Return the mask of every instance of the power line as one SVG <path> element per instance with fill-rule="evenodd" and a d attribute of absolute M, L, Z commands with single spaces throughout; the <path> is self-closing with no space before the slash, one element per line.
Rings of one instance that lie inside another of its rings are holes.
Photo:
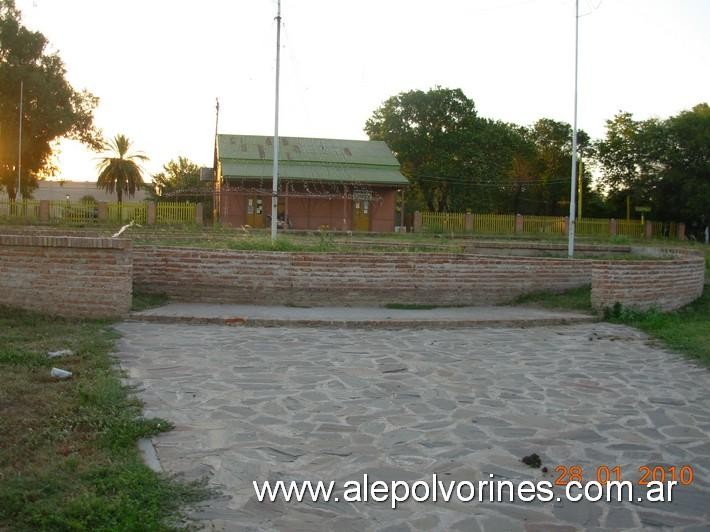
<path fill-rule="evenodd" d="M 503 188 L 523 186 L 540 186 L 566 184 L 568 183 L 568 178 L 557 178 L 545 180 L 540 179 L 536 180 L 531 180 L 507 182 L 488 181 L 484 182 L 471 181 L 472 178 L 460 177 L 430 176 L 416 176 L 409 178 L 415 182 L 425 182 L 447 184 L 470 186 L 499 188 Z"/>

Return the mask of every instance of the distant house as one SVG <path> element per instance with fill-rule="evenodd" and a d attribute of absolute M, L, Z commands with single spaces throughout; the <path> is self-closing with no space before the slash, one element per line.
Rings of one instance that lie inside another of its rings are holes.
<path fill-rule="evenodd" d="M 390 232 L 395 228 L 395 211 L 398 194 L 409 182 L 400 172 L 399 163 L 383 141 L 369 141 L 281 137 L 279 148 L 279 178 L 278 217 L 284 226 L 295 229 L 316 229 L 323 227 L 339 230 Z M 273 141 L 271 137 L 219 134 L 216 141 L 215 204 L 216 215 L 221 223 L 233 226 L 247 225 L 257 228 L 270 226 L 271 217 L 273 158 Z"/>
<path fill-rule="evenodd" d="M 60 180 L 56 181 L 40 180 L 38 183 L 39 187 L 32 192 L 32 199 L 37 200 L 65 201 L 76 202 L 87 196 L 91 196 L 95 201 L 117 202 L 116 194 L 108 194 L 105 190 L 97 188 L 95 181 L 66 181 Z M 146 200 L 146 191 L 139 189 L 134 196 L 130 197 L 124 195 L 124 202 L 138 202 Z"/>

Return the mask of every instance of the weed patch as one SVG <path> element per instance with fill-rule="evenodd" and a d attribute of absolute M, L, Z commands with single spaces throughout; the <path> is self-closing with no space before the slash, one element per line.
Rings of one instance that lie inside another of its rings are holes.
<path fill-rule="evenodd" d="M 185 484 L 154 473 L 143 464 L 136 447 L 136 440 L 172 428 L 166 420 L 142 418 L 140 403 L 121 385 L 109 355 L 116 337 L 107 322 L 53 318 L 0 307 L 0 371 L 4 376 L 0 392 L 0 435 L 0 530 L 171 530 L 183 525 L 180 510 L 184 505 L 204 498 L 207 493 L 203 485 Z M 75 376 L 68 380 L 56 380 L 49 376 L 51 366 L 69 368 Z M 47 351 L 69 349 L 72 353 L 52 360 L 46 356 Z"/>

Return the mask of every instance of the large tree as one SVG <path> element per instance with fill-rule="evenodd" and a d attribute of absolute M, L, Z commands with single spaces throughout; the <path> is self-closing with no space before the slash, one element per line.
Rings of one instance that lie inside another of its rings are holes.
<path fill-rule="evenodd" d="M 530 192 L 527 211 L 534 214 L 547 215 L 563 215 L 568 214 L 570 191 L 570 178 L 572 158 L 572 128 L 569 124 L 543 117 L 527 130 L 527 137 L 534 146 L 533 166 L 532 173 L 534 177 Z M 578 153 L 582 156 L 588 155 L 589 137 L 583 130 L 578 130 Z"/>
<path fill-rule="evenodd" d="M 616 208 L 616 215 L 622 216 L 627 197 L 636 206 L 650 206 L 653 219 L 683 221 L 702 230 L 710 221 L 710 108 L 707 103 L 703 103 L 667 119 L 652 119 L 636 121 L 630 113 L 621 112 L 607 122 L 606 136 L 596 144 L 596 156 L 601 169 L 601 181 L 608 192 L 609 200 Z"/>
<path fill-rule="evenodd" d="M 437 211 L 453 211 L 471 209 L 491 211 L 499 209 L 500 192 L 510 168 L 515 144 L 516 132 L 510 125 L 477 117 L 474 102 L 460 90 L 437 87 L 426 92 L 418 90 L 401 93 L 386 100 L 366 123 L 365 130 L 371 140 L 384 140 L 399 159 L 403 172 L 409 179 L 412 185 L 408 195 L 420 200 L 424 208 Z"/>
<path fill-rule="evenodd" d="M 96 185 L 111 194 L 115 192 L 119 203 L 121 204 L 124 192 L 131 196 L 144 185 L 140 163 L 148 159 L 143 153 L 130 153 L 131 142 L 126 136 L 119 134 L 111 141 L 105 144 L 105 150 L 110 151 L 112 156 L 105 157 L 98 163 L 99 175 Z"/>
<path fill-rule="evenodd" d="M 212 188 L 211 182 L 201 182 L 200 177 L 200 166 L 185 157 L 179 156 L 178 158 L 170 161 L 163 166 L 163 171 L 153 175 L 153 181 L 148 191 L 154 199 L 163 198 L 179 201 L 192 201 L 197 202 L 204 201 L 210 197 Z"/>
<path fill-rule="evenodd" d="M 410 205 L 436 211 L 460 211 L 544 214 L 564 214 L 568 213 L 572 148 L 572 127 L 568 124 L 549 119 L 541 119 L 530 128 L 479 117 L 473 101 L 467 98 L 461 90 L 437 87 L 427 92 L 409 91 L 389 98 L 366 123 L 365 130 L 372 140 L 384 140 L 396 155 L 412 185 L 409 195 L 419 201 L 410 201 Z M 589 138 L 584 131 L 578 131 L 579 153 L 588 157 Z M 584 172 L 582 180 L 588 199 L 593 196 L 589 188 L 591 176 Z"/>
<path fill-rule="evenodd" d="M 17 194 L 18 137 L 19 128 L 20 86 L 23 83 L 21 178 L 21 193 L 26 197 L 37 187 L 37 179 L 51 168 L 52 142 L 61 138 L 76 139 L 95 149 L 100 147 L 100 135 L 93 123 L 93 113 L 99 100 L 89 92 L 75 90 L 66 79 L 66 71 L 59 54 L 46 52 L 48 41 L 41 33 L 30 30 L 22 25 L 20 12 L 16 9 L 14 0 L 0 0 L 0 190 L 4 190 L 12 200 Z"/>
<path fill-rule="evenodd" d="M 476 120 L 476 114 L 474 102 L 467 98 L 459 88 L 454 90 L 437 87 L 427 92 L 418 90 L 401 93 L 388 99 L 366 122 L 365 129 L 371 140 L 384 140 L 398 158 L 404 175 L 408 177 L 413 186 L 412 194 L 419 194 L 431 210 L 446 210 L 450 200 L 450 189 L 453 179 L 462 177 L 462 162 L 456 154 L 470 134 Z"/>

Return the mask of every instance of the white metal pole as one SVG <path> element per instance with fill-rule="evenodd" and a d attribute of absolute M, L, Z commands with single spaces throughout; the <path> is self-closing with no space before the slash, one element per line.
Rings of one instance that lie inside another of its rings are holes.
<path fill-rule="evenodd" d="M 272 241 L 276 239 L 277 234 L 278 210 L 278 183 L 279 161 L 279 136 L 278 132 L 279 116 L 279 85 L 280 63 L 280 35 L 281 13 L 281 0 L 278 0 L 277 15 L 276 19 L 277 23 L 277 39 L 276 62 L 275 99 L 275 120 L 273 146 L 273 171 L 272 194 L 271 221 L 271 237 Z"/>
<path fill-rule="evenodd" d="M 568 225 L 568 256 L 573 258 L 574 252 L 574 244 L 576 224 L 576 203 L 577 163 L 577 108 L 578 86 L 578 38 L 579 16 L 579 0 L 576 0 L 575 17 L 575 57 L 574 80 L 574 115 L 573 124 L 572 147 L 571 181 L 570 198 L 570 207 Z"/>
<path fill-rule="evenodd" d="M 215 130 L 215 139 L 217 138 L 218 132 L 218 123 L 219 119 L 220 105 L 219 100 L 220 99 L 216 98 L 216 104 L 215 109 L 216 109 Z"/>
<path fill-rule="evenodd" d="M 23 80 L 21 80 L 20 87 L 19 117 L 18 147 L 18 171 L 17 190 L 15 198 L 16 202 L 19 202 L 21 198 L 21 177 L 22 155 L 22 136 L 23 114 Z"/>

